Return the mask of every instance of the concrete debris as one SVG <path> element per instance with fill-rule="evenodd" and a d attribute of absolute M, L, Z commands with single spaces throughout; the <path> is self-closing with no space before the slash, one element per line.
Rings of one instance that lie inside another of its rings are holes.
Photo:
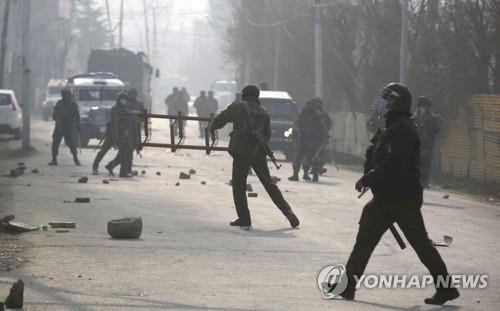
<path fill-rule="evenodd" d="M 132 170 L 132 175 L 134 176 L 138 176 L 139 174 L 139 172 L 134 170 L 133 172 Z"/>
<path fill-rule="evenodd" d="M 39 170 L 35 168 L 36 169 L 31 170 L 31 173 L 34 174 L 39 174 Z"/>
<path fill-rule="evenodd" d="M 56 221 L 54 222 L 49 222 L 48 224 L 52 226 L 52 228 L 59 229 L 57 228 L 68 229 L 75 229 L 76 227 L 76 223 L 74 222 L 64 222 Z"/>
<path fill-rule="evenodd" d="M 249 198 L 257 198 L 258 196 L 258 194 L 253 192 L 249 192 L 248 195 Z"/>
<path fill-rule="evenodd" d="M 161 172 L 157 171 L 159 172 L 156 172 L 156 174 L 157 176 L 161 176 Z"/>
<path fill-rule="evenodd" d="M 75 203 L 90 203 L 90 198 L 76 198 L 75 201 Z"/>
<path fill-rule="evenodd" d="M 183 172 L 181 172 L 179 176 L 179 179 L 191 179 L 191 175 L 187 174 Z"/>
<path fill-rule="evenodd" d="M 201 181 L 201 185 L 206 185 L 206 181 Z"/>
<path fill-rule="evenodd" d="M 24 283 L 22 280 L 18 280 L 12 287 L 10 290 L 9 294 L 5 301 L 5 305 L 7 308 L 14 309 L 19 309 L 23 307 L 24 293 Z"/>
<path fill-rule="evenodd" d="M 451 197 L 449 196 L 451 195 L 447 194 L 443 196 L 443 199 L 448 199 Z"/>
<path fill-rule="evenodd" d="M 78 183 L 87 183 L 88 181 L 88 177 L 81 177 L 78 181 Z"/>
<path fill-rule="evenodd" d="M 190 175 L 195 175 L 196 174 L 196 170 L 192 169 L 190 169 L 189 172 Z"/>
<path fill-rule="evenodd" d="M 9 215 L 0 220 L 0 231 L 10 233 L 16 234 L 21 233 L 35 231 L 39 228 L 32 226 L 22 223 L 18 222 L 14 222 L 15 216 L 11 215 Z"/>
<path fill-rule="evenodd" d="M 18 177 L 24 174 L 24 170 L 20 168 L 13 168 L 15 169 L 11 169 L 10 174 L 10 176 L 14 178 L 17 177 Z"/>
<path fill-rule="evenodd" d="M 180 183 L 178 182 L 174 185 L 176 186 L 180 186 Z"/>
<path fill-rule="evenodd" d="M 101 182 L 104 184 L 108 184 L 111 182 L 109 180 L 105 179 Z"/>
<path fill-rule="evenodd" d="M 141 236 L 142 232 L 142 217 L 137 217 L 135 218 L 125 218 L 113 220 L 108 223 L 108 232 L 110 236 L 116 239 L 137 239 Z"/>
<path fill-rule="evenodd" d="M 453 237 L 446 235 L 443 236 L 443 241 L 435 242 L 432 243 L 436 246 L 445 247 L 450 247 L 452 243 L 453 239 Z"/>
<path fill-rule="evenodd" d="M 55 231 L 57 232 L 55 233 L 67 233 L 70 231 L 66 229 L 59 229 Z"/>
<path fill-rule="evenodd" d="M 145 175 L 146 173 L 145 169 L 144 171 L 143 169 L 141 172 L 141 175 Z"/>
<path fill-rule="evenodd" d="M 247 192 L 253 192 L 253 188 L 251 184 L 247 184 L 246 189 Z"/>

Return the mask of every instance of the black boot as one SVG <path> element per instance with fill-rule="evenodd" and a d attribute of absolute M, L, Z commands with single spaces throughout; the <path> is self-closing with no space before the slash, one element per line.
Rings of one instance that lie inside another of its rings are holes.
<path fill-rule="evenodd" d="M 304 171 L 303 178 L 303 180 L 310 181 L 311 179 L 308 172 Z"/>
<path fill-rule="evenodd" d="M 110 167 L 109 164 L 105 166 L 105 167 L 108 172 L 110 176 L 115 176 L 114 171 L 113 173 L 113 168 Z"/>
<path fill-rule="evenodd" d="M 53 158 L 51 162 L 48 163 L 49 166 L 57 166 L 58 164 L 57 159 L 55 158 Z"/>
<path fill-rule="evenodd" d="M 287 214 L 286 217 L 290 223 L 290 224 L 292 228 L 297 228 L 300 224 L 300 222 L 296 215 L 292 212 L 291 212 Z"/>
<path fill-rule="evenodd" d="M 290 177 L 287 179 L 290 181 L 299 181 L 299 177 L 297 172 L 293 172 L 295 173 Z"/>
<path fill-rule="evenodd" d="M 230 226 L 237 226 L 244 230 L 250 230 L 251 226 L 251 223 L 249 222 L 244 222 L 238 218 L 238 219 L 234 220 L 236 221 L 230 222 Z"/>
<path fill-rule="evenodd" d="M 312 182 L 319 182 L 319 175 L 315 173 L 314 175 L 313 173 L 313 177 Z"/>
<path fill-rule="evenodd" d="M 76 153 L 74 154 L 73 155 L 73 160 L 75 165 L 77 166 L 81 166 L 81 164 Z"/>
<path fill-rule="evenodd" d="M 460 295 L 457 289 L 455 288 L 448 288 L 446 289 L 438 289 L 435 293 L 431 298 L 427 298 L 424 300 L 425 304 L 436 305 L 442 305 L 449 301 L 453 300 L 459 297 Z"/>

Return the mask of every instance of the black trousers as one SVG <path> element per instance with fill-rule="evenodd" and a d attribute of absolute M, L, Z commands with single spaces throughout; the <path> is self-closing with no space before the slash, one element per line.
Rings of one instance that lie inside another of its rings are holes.
<path fill-rule="evenodd" d="M 52 159 L 56 159 L 58 155 L 58 150 L 61 142 L 64 137 L 65 144 L 69 147 L 69 148 L 73 156 L 77 155 L 77 149 L 75 141 L 74 132 L 72 131 L 67 131 L 56 128 L 53 133 L 52 138 Z"/>
<path fill-rule="evenodd" d="M 106 167 L 112 170 L 117 166 L 120 165 L 120 176 L 123 176 L 132 172 L 132 167 L 133 153 L 134 149 L 132 143 L 118 143 L 118 152 L 116 156 L 113 160 L 108 163 Z"/>
<path fill-rule="evenodd" d="M 349 281 L 349 287 L 356 287 L 354 276 L 361 276 L 364 272 L 373 251 L 388 228 L 390 224 L 396 222 L 399 226 L 408 241 L 417 254 L 420 260 L 426 267 L 436 282 L 438 276 L 448 277 L 447 268 L 439 253 L 428 236 L 421 211 L 422 200 L 399 200 L 378 202 L 374 199 L 365 205 L 359 224 L 359 229 L 354 248 L 352 251 L 346 266 L 346 271 Z"/>
<path fill-rule="evenodd" d="M 98 169 L 100 163 L 109 150 L 113 147 L 113 143 L 114 144 L 112 139 L 106 136 L 101 147 L 95 158 L 94 162 L 93 163 L 93 169 L 96 170 Z"/>
<path fill-rule="evenodd" d="M 315 148 L 312 146 L 307 146 L 304 144 L 298 144 L 295 157 L 293 162 L 293 166 L 294 174 L 298 174 L 302 165 L 306 173 L 312 168 L 312 173 L 316 176 L 321 168 L 321 162 L 317 159 L 313 161 L 312 160 L 316 153 L 319 147 Z"/>
<path fill-rule="evenodd" d="M 250 168 L 252 168 L 256 174 L 274 203 L 283 214 L 286 215 L 292 212 L 290 205 L 286 201 L 277 185 L 272 181 L 265 154 L 261 154 L 253 158 L 247 156 L 233 155 L 232 185 L 234 201 L 238 218 L 246 225 L 251 225 L 251 218 L 248 206 L 246 191 L 247 179 Z"/>

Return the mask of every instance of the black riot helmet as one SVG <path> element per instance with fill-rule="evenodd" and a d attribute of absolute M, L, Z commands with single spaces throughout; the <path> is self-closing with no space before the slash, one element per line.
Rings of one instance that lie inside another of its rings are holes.
<path fill-rule="evenodd" d="M 61 90 L 61 96 L 64 102 L 65 101 L 71 101 L 72 99 L 72 93 L 70 89 L 66 88 L 65 88 Z"/>
<path fill-rule="evenodd" d="M 242 98 L 243 100 L 247 100 L 249 98 L 259 98 L 260 94 L 260 91 L 258 87 L 254 85 L 247 85 L 242 91 Z"/>
<path fill-rule="evenodd" d="M 393 111 L 403 113 L 411 113 L 412 97 L 411 93 L 408 88 L 404 85 L 399 83 L 391 83 L 384 87 L 381 96 L 382 100 L 386 102 L 388 111 Z"/>

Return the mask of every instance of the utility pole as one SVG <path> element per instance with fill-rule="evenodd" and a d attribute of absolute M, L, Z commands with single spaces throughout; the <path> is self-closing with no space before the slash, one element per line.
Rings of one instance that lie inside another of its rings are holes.
<path fill-rule="evenodd" d="M 7 43 L 8 29 L 10 13 L 10 0 L 6 0 L 5 5 L 5 9 L 1 36 L 0 59 L 0 89 L 6 88 L 5 87 L 5 64 L 7 48 Z"/>
<path fill-rule="evenodd" d="M 30 143 L 30 124 L 31 102 L 31 71 L 30 66 L 31 36 L 31 0 L 25 0 L 23 3 L 23 21 L 24 27 L 22 36 L 23 72 L 22 78 L 23 82 L 23 92 L 22 96 L 23 100 L 23 129 L 22 146 L 23 150 L 28 150 L 31 148 Z"/>
<path fill-rule="evenodd" d="M 282 26 L 279 22 L 276 27 L 275 50 L 274 74 L 273 87 L 274 90 L 279 90 L 280 86 L 279 83 L 281 59 L 282 57 L 281 47 L 282 43 Z M 284 2 L 282 1 L 276 1 L 277 16 L 277 20 L 280 21 L 283 17 L 283 10 Z"/>
<path fill-rule="evenodd" d="M 143 0 L 144 14 L 145 32 L 146 50 L 147 55 L 150 56 L 150 50 L 149 31 L 149 26 L 148 13 L 147 0 Z"/>
<path fill-rule="evenodd" d="M 111 35 L 111 45 L 113 49 L 115 45 L 114 38 L 113 27 L 111 17 L 110 7 L 109 4 L 109 0 L 106 0 L 106 7 L 108 23 L 109 31 Z"/>
<path fill-rule="evenodd" d="M 119 46 L 120 50 L 122 48 L 123 40 L 123 27 L 124 9 L 124 0 L 121 0 L 120 9 L 120 13 L 119 30 Z"/>
<path fill-rule="evenodd" d="M 322 98 L 323 96 L 323 53 L 322 49 L 323 49 L 322 35 L 321 14 L 321 0 L 315 0 L 315 96 Z"/>
<path fill-rule="evenodd" d="M 407 82 L 407 66 L 408 44 L 408 20 L 409 0 L 400 0 L 401 8 L 401 30 L 400 53 L 400 79 L 399 79 L 401 83 L 406 84 Z"/>

